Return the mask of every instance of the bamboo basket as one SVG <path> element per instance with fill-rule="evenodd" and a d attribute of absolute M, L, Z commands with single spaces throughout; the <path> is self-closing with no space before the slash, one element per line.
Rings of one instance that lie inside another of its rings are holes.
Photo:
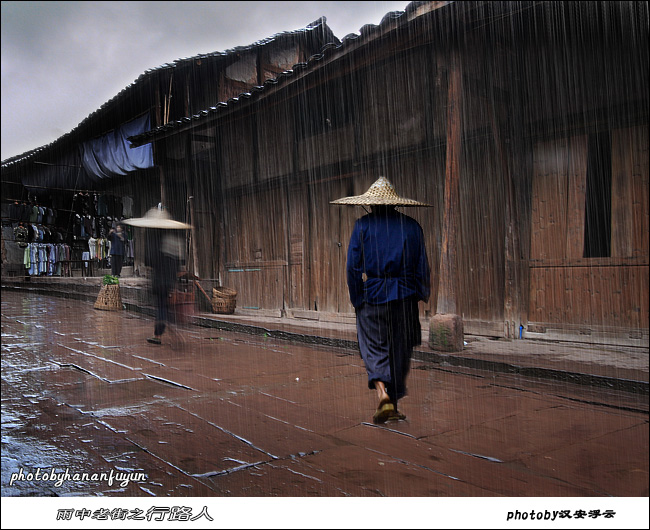
<path fill-rule="evenodd" d="M 120 290 L 120 286 L 116 284 L 109 284 L 107 285 L 103 285 L 98 296 L 94 306 L 95 309 L 113 311 L 122 310 L 122 302 Z"/>
<path fill-rule="evenodd" d="M 214 313 L 226 314 L 230 314 L 234 313 L 236 306 L 236 299 L 237 291 L 234 289 L 226 287 L 216 287 L 218 288 L 213 288 L 212 309 Z"/>

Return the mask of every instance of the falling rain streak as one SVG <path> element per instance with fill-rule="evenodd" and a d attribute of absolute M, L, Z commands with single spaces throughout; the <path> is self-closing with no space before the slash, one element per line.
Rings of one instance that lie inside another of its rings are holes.
<path fill-rule="evenodd" d="M 109 485 L 100 479 L 55 490 L 51 485 L 14 481 L 8 495 L 237 496 L 592 497 L 648 495 L 648 269 L 648 2 L 463 2 L 415 2 L 340 40 L 324 19 L 235 50 L 198 55 L 152 68 L 67 134 L 51 144 L 3 161 L 3 297 L 2 302 L 3 488 L 18 469 L 74 468 L 76 473 L 120 472 L 145 479 Z M 375 405 L 356 346 L 355 317 L 346 279 L 347 245 L 362 208 L 331 205 L 331 200 L 363 194 L 379 176 L 387 176 L 401 194 L 434 207 L 400 209 L 421 224 L 431 270 L 431 297 L 417 306 L 425 340 L 412 361 L 405 421 L 381 427 L 370 423 Z M 159 346 L 145 342 L 154 333 L 155 305 L 148 288 L 153 272 L 144 254 L 152 229 L 130 224 L 115 311 L 95 311 L 87 299 L 98 295 L 102 277 L 113 272 L 106 242 L 111 228 L 120 222 L 144 218 L 155 207 L 182 224 L 182 264 L 176 317 L 185 323 L 169 325 Z M 224 287 L 236 293 L 236 307 L 224 311 L 218 294 Z"/>

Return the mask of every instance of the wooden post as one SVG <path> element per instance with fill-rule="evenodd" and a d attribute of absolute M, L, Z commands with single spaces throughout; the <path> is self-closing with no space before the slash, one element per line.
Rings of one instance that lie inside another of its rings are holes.
<path fill-rule="evenodd" d="M 462 73 L 460 67 L 459 51 L 454 50 L 452 54 L 449 67 L 449 77 L 447 111 L 447 135 L 443 225 L 442 230 L 442 240 L 439 277 L 439 288 L 436 313 L 441 314 L 457 314 L 458 281 L 457 266 L 457 235 L 459 220 L 459 180 L 460 158 L 462 135 L 461 113 L 462 97 Z"/>
<path fill-rule="evenodd" d="M 160 189 L 161 204 L 166 208 L 168 207 L 166 199 L 165 184 L 165 176 L 163 168 L 160 164 L 159 166 Z"/>
<path fill-rule="evenodd" d="M 489 108 L 492 133 L 501 166 L 504 181 L 505 208 L 504 217 L 505 235 L 504 248 L 505 252 L 504 261 L 505 272 L 504 295 L 504 305 L 505 337 L 510 338 L 518 338 L 519 332 L 519 326 L 522 322 L 520 292 L 521 287 L 520 268 L 519 220 L 516 214 L 516 207 L 515 190 L 512 175 L 508 161 L 508 154 L 505 143 L 501 133 L 501 128 L 495 106 L 493 88 L 491 84 Z"/>
<path fill-rule="evenodd" d="M 429 345 L 433 350 L 450 351 L 462 351 L 464 346 L 464 335 L 462 318 L 457 314 L 458 310 L 457 234 L 459 223 L 459 182 L 460 158 L 462 139 L 462 75 L 459 50 L 453 50 L 450 59 L 447 110 L 447 134 L 444 209 L 439 277 L 439 285 L 436 314 L 431 318 L 429 325 Z"/>
<path fill-rule="evenodd" d="M 199 273 L 198 260 L 198 256 L 196 242 L 196 220 L 195 215 L 194 196 L 190 195 L 188 198 L 190 211 L 190 222 L 191 226 L 190 233 L 190 242 L 192 262 L 192 271 L 195 276 L 200 277 Z M 188 185 L 190 178 L 192 177 L 188 177 Z"/>
<path fill-rule="evenodd" d="M 165 179 L 163 167 L 158 159 L 157 155 L 156 142 L 154 141 L 152 145 L 154 152 L 154 164 L 157 164 L 159 169 L 160 187 L 160 201 L 163 206 L 166 206 Z M 162 126 L 161 96 L 159 83 L 158 82 L 155 92 L 155 127 Z"/>

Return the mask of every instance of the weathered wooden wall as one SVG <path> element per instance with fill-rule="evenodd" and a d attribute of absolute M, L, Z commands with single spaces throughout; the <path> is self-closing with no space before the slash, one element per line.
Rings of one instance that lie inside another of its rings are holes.
<path fill-rule="evenodd" d="M 254 141 L 254 119 L 250 114 L 239 119 L 226 121 L 220 131 L 220 139 L 218 149 L 222 172 L 220 177 L 223 181 L 223 186 L 229 188 L 246 185 L 251 185 L 254 181 L 255 165 L 257 153 L 255 149 L 256 145 Z"/>
<path fill-rule="evenodd" d="M 285 177 L 292 174 L 294 170 L 294 121 L 291 115 L 287 114 L 290 110 L 285 102 L 267 107 L 261 107 L 256 117 L 256 130 L 258 151 L 256 155 L 259 178 L 260 182 L 280 177 Z"/>
<path fill-rule="evenodd" d="M 309 232 L 307 223 L 308 215 L 308 193 L 307 186 L 302 182 L 289 181 L 287 207 L 289 249 L 288 292 L 287 304 L 288 308 L 301 309 L 308 309 L 310 305 L 309 272 L 308 236 Z"/>
<path fill-rule="evenodd" d="M 345 195 L 347 183 L 338 178 L 316 179 L 309 187 L 309 205 L 307 214 L 309 219 L 309 309 L 330 312 L 353 312 L 347 293 L 345 270 L 347 247 L 352 228 L 348 219 L 350 212 L 338 206 L 330 205 L 329 201 Z"/>
<path fill-rule="evenodd" d="M 648 329 L 648 265 L 611 265 L 599 260 L 601 264 L 543 266 L 531 268 L 530 322 L 541 325 L 554 324 L 558 327 L 582 326 L 585 328 L 600 327 Z"/>
<path fill-rule="evenodd" d="M 532 197 L 532 215 L 531 260 L 575 258 L 582 257 L 583 250 L 585 189 L 587 157 L 587 140 L 585 135 L 539 142 L 534 148 L 534 167 Z"/>
<path fill-rule="evenodd" d="M 617 58 L 616 50 L 594 55 L 578 45 L 554 45 L 535 63 L 543 44 L 531 38 L 522 50 L 499 43 L 487 48 L 482 35 L 463 49 L 462 146 L 460 160 L 460 213 L 457 260 L 460 287 L 457 305 L 468 332 L 510 337 L 519 324 L 590 327 L 648 328 L 648 127 L 625 125 L 631 117 L 618 114 L 603 90 L 594 88 L 604 68 Z M 347 246 L 355 219 L 366 213 L 360 208 L 332 206 L 330 200 L 363 193 L 380 175 L 390 178 L 400 195 L 426 201 L 434 207 L 403 209 L 423 226 L 432 274 L 432 296 L 428 303 L 420 305 L 422 317 L 436 311 L 441 240 L 447 131 L 445 123 L 450 66 L 446 50 L 412 39 L 404 49 L 394 43 L 364 51 L 298 80 L 291 88 L 220 121 L 216 153 L 217 175 L 204 169 L 215 189 L 203 186 L 207 197 L 214 198 L 222 220 L 219 230 L 213 229 L 215 244 L 214 271 L 239 292 L 238 307 L 352 313 L 345 278 Z M 604 257 L 585 257 L 585 211 L 590 135 L 596 132 L 611 135 L 611 255 Z M 628 89 L 619 85 L 607 93 L 615 100 L 626 101 Z M 629 66 L 618 66 L 617 72 L 629 77 Z"/>
<path fill-rule="evenodd" d="M 188 196 L 192 197 L 189 204 L 192 223 L 194 230 L 189 234 L 193 239 L 192 243 L 195 249 L 195 254 L 191 256 L 191 267 L 190 272 L 196 273 L 200 278 L 218 278 L 223 265 L 222 251 L 224 234 L 222 200 L 222 192 L 219 185 L 218 170 L 216 151 L 214 147 L 206 152 L 206 156 L 200 160 L 195 158 L 191 171 L 187 172 L 188 186 Z"/>
<path fill-rule="evenodd" d="M 612 257 L 648 257 L 649 253 L 649 173 L 649 133 L 647 125 L 613 130 L 612 138 Z"/>
<path fill-rule="evenodd" d="M 465 154 L 461 168 L 460 191 L 460 232 L 458 244 L 458 265 L 460 273 L 460 290 L 459 311 L 464 321 L 497 322 L 502 332 L 503 328 L 504 274 L 505 208 L 503 192 L 503 174 L 495 169 L 498 165 L 495 159 L 494 146 L 491 137 L 478 142 L 466 142 L 464 146 Z"/>
<path fill-rule="evenodd" d="M 427 112 L 431 107 L 430 98 L 435 94 L 428 76 L 433 66 L 426 50 L 420 49 L 408 54 L 385 60 L 361 72 L 355 79 L 354 83 L 357 90 L 357 98 L 355 106 L 358 111 L 359 128 L 358 135 L 358 148 L 361 157 L 374 157 L 381 153 L 391 153 L 399 150 L 412 149 L 423 145 L 428 129 L 432 129 L 440 125 L 430 120 Z M 399 178 L 396 174 L 393 179 Z"/>
<path fill-rule="evenodd" d="M 585 195 L 587 168 L 587 137 L 583 135 L 537 143 L 535 148 L 532 204 L 530 307 L 530 322 L 588 326 L 605 326 L 621 328 L 648 328 L 648 136 L 646 127 L 631 127 L 612 130 L 611 254 L 604 257 L 584 257 L 585 209 Z"/>
<path fill-rule="evenodd" d="M 417 219 L 424 229 L 432 277 L 432 295 L 428 303 L 420 305 L 423 317 L 435 312 L 444 187 L 446 71 L 444 55 L 436 55 L 424 48 L 383 61 L 337 82 L 323 77 L 321 84 L 285 101 L 272 103 L 256 114 L 225 123 L 221 133 L 227 137 L 221 144 L 225 186 L 230 189 L 224 198 L 227 222 L 226 277 L 231 286 L 241 285 L 246 306 L 352 313 L 345 278 L 345 265 L 349 238 L 355 219 L 366 213 L 362 209 L 329 205 L 332 199 L 364 192 L 381 175 L 388 177 L 402 196 L 413 197 L 432 204 L 433 208 L 407 208 L 403 211 Z M 459 304 L 465 319 L 485 328 L 485 323 L 497 323 L 490 328 L 494 334 L 503 334 L 504 241 L 503 184 L 497 166 L 493 137 L 483 131 L 480 139 L 466 142 L 461 171 L 461 242 L 458 263 L 462 286 Z M 265 275 L 263 264 L 251 265 L 251 248 L 265 250 L 268 245 L 280 246 L 267 231 L 275 215 L 283 215 L 286 234 L 285 254 L 275 256 L 272 277 Z M 465 119 L 467 130 L 485 129 L 490 114 L 476 111 L 485 101 L 473 97 L 471 85 L 464 93 L 478 119 Z M 333 129 L 311 124 L 311 131 L 292 110 L 322 108 L 322 119 L 332 116 Z M 282 201 L 261 189 L 263 180 L 275 180 L 288 190 Z M 270 281 L 275 301 L 262 304 L 248 291 L 261 292 Z M 349 97 L 347 111 L 337 107 L 340 97 Z M 257 134 L 257 140 L 242 147 L 247 134 Z M 248 186 L 255 190 L 238 197 L 236 189 Z M 345 84 L 356 89 L 347 95 L 340 92 Z M 284 201 L 286 208 L 282 213 L 272 206 Z M 273 287 L 281 281 L 287 282 L 281 289 Z M 275 270 L 284 265 L 284 273 Z"/>
<path fill-rule="evenodd" d="M 287 265 L 287 203 L 285 186 L 265 186 L 260 188 L 227 194 L 224 199 L 225 250 L 224 284 L 238 291 L 238 306 L 243 307 L 274 309 L 281 309 L 285 306 Z"/>

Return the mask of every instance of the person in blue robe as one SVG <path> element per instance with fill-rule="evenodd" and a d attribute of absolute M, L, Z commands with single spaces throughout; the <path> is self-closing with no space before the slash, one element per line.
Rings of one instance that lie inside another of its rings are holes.
<path fill-rule="evenodd" d="M 399 197 L 388 180 L 381 176 L 365 194 L 332 201 L 333 204 L 350 204 L 370 207 L 370 212 L 355 222 L 348 249 L 346 271 L 350 300 L 355 309 L 358 341 L 368 378 L 368 388 L 377 391 L 378 405 L 373 417 L 374 423 L 405 419 L 405 415 L 398 410 L 397 403 L 407 392 L 406 384 L 413 348 L 421 343 L 418 301 L 428 302 L 430 294 L 430 270 L 422 227 L 415 219 L 396 210 L 397 206 L 429 206 L 420 202 Z"/>

